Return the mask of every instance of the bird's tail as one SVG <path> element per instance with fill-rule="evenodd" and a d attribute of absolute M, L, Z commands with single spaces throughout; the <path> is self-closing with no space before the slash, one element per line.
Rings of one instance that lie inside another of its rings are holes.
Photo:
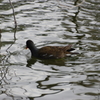
<path fill-rule="evenodd" d="M 69 52 L 71 54 L 80 54 L 78 52 L 74 52 L 75 49 L 73 48 L 71 48 L 66 51 Z"/>

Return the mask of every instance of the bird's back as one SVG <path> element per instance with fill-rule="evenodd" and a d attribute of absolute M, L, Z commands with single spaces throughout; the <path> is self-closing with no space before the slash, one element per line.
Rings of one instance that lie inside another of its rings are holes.
<path fill-rule="evenodd" d="M 69 46 L 48 46 L 40 48 L 38 52 L 40 57 L 49 58 L 62 58 L 66 56 L 66 54 L 71 54 L 70 50 L 71 51 L 75 49 L 71 48 L 71 45 L 67 45 Z"/>

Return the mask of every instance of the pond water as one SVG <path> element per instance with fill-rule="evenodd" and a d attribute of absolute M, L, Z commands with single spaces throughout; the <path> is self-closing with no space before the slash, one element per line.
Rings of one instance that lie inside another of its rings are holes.
<path fill-rule="evenodd" d="M 100 0 L 42 0 L 11 0 L 14 7 L 15 15 L 17 23 L 17 31 L 15 28 L 14 19 L 12 8 L 8 0 L 0 0 L 0 100 L 100 100 Z M 54 46 L 65 46 L 69 44 L 72 44 L 79 54 L 61 59 L 43 60 L 38 59 L 30 57 L 30 51 L 25 49 L 25 44 L 28 39 L 32 39 L 38 48 L 49 45 Z M 15 38 L 14 33 L 15 29 L 16 31 Z"/>

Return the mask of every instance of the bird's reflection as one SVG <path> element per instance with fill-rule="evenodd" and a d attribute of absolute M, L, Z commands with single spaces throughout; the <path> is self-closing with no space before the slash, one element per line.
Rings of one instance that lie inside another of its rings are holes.
<path fill-rule="evenodd" d="M 63 59 L 51 59 L 43 60 L 39 60 L 39 62 L 45 65 L 56 65 L 61 66 L 65 66 L 65 61 L 66 63 L 65 58 L 61 58 Z"/>
<path fill-rule="evenodd" d="M 30 67 L 33 65 L 37 62 L 37 59 L 32 57 L 33 58 L 28 59 L 27 61 L 27 65 L 25 66 Z"/>
<path fill-rule="evenodd" d="M 65 66 L 66 64 L 66 59 L 65 58 L 59 59 L 37 59 L 32 57 L 32 58 L 27 60 L 27 65 L 25 66 L 30 67 L 33 65 L 37 62 L 41 63 L 45 65 L 52 65 Z"/>

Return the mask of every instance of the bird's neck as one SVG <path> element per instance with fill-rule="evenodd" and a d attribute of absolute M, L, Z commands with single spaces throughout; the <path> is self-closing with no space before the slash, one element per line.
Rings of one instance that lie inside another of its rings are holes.
<path fill-rule="evenodd" d="M 31 49 L 30 47 L 31 54 L 32 56 L 37 57 L 38 55 L 38 50 L 34 45 Z"/>

